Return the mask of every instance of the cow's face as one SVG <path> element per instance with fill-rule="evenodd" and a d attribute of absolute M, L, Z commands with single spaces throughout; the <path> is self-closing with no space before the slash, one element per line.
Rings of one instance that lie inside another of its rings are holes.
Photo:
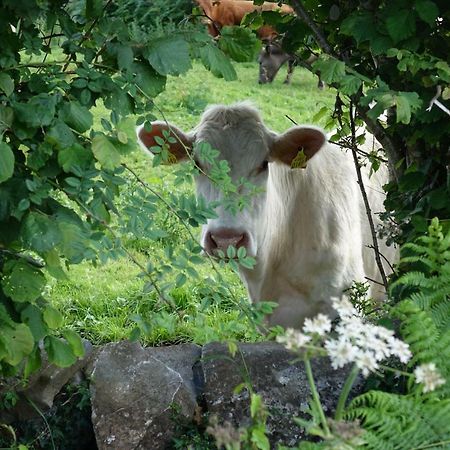
<path fill-rule="evenodd" d="M 239 104 L 231 107 L 217 106 L 208 108 L 195 130 L 187 134 L 173 126 L 160 122 L 152 123 L 152 132 L 141 129 L 138 133 L 141 142 L 148 147 L 155 145 L 155 136 L 161 136 L 167 128 L 176 136 L 177 142 L 170 145 L 170 152 L 179 160 L 190 158 L 195 160 L 202 172 L 196 177 L 197 196 L 201 196 L 208 202 L 219 202 L 216 210 L 217 218 L 209 219 L 202 229 L 201 244 L 205 251 L 213 255 L 220 251 L 226 253 L 228 246 L 245 247 L 250 256 L 257 256 L 264 231 L 264 226 L 268 213 L 266 209 L 266 189 L 272 164 L 284 164 L 291 166 L 300 160 L 299 153 L 307 159 L 312 157 L 322 146 L 325 141 L 324 133 L 316 128 L 302 127 L 295 127 L 280 135 L 269 130 L 264 126 L 258 113 L 254 108 L 244 104 Z M 241 180 L 245 179 L 258 188 L 259 193 L 251 197 L 249 206 L 238 212 L 232 212 L 224 206 L 223 191 L 208 177 L 211 166 L 203 161 L 199 154 L 200 145 L 205 142 L 220 153 L 218 159 L 227 161 L 230 170 L 229 174 L 232 180 L 238 187 L 238 194 L 245 195 L 248 188 L 242 185 Z"/>
<path fill-rule="evenodd" d="M 258 58 L 259 64 L 259 83 L 262 84 L 271 83 L 274 79 L 280 68 L 290 57 L 278 44 L 268 43 L 262 47 Z"/>

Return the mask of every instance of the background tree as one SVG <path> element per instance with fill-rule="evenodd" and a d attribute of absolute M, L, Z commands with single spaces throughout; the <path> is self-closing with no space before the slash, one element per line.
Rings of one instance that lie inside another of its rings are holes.
<path fill-rule="evenodd" d="M 263 13 L 261 17 L 270 23 L 274 23 L 283 35 L 283 46 L 289 53 L 296 53 L 301 59 L 302 53 L 312 51 L 321 57 L 311 68 L 327 83 L 337 88 L 338 94 L 334 117 L 341 130 L 340 136 L 351 135 L 352 121 L 362 120 L 381 143 L 389 161 L 393 181 L 387 186 L 386 219 L 395 226 L 387 233 L 396 241 L 402 243 L 425 231 L 432 217 L 438 216 L 443 224 L 448 222 L 450 211 L 450 186 L 449 182 L 450 142 L 449 111 L 438 107 L 450 98 L 450 67 L 447 60 L 450 48 L 449 8 L 445 1 L 418 0 L 375 1 L 352 1 L 336 2 L 329 0 L 322 2 L 291 0 L 297 16 L 288 23 L 273 14 Z M 378 118 L 387 110 L 387 121 Z M 353 119 L 348 116 L 353 107 L 356 112 Z"/>

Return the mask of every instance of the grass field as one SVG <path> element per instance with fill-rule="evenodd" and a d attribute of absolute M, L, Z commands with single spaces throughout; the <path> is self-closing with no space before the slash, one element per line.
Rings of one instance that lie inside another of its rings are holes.
<path fill-rule="evenodd" d="M 143 282 L 139 275 L 141 271 L 127 256 L 121 256 L 98 267 L 85 263 L 70 268 L 67 281 L 53 282 L 49 287 L 49 295 L 53 302 L 64 315 L 65 325 L 75 329 L 94 343 L 114 341 L 128 338 L 140 317 L 149 320 L 156 317 L 143 339 L 147 344 L 158 345 L 183 341 L 202 343 L 213 340 L 234 338 L 244 340 L 256 340 L 258 336 L 227 293 L 218 292 L 211 299 L 205 289 L 214 290 L 211 268 L 206 264 L 199 268 L 200 279 L 187 281 L 183 286 L 172 291 L 175 307 L 169 308 L 157 301 L 154 293 L 143 292 Z M 201 66 L 196 64 L 185 76 L 168 79 L 166 90 L 155 99 L 155 116 L 159 114 L 183 129 L 188 130 L 197 124 L 200 116 L 206 105 L 217 103 L 229 104 L 237 101 L 250 100 L 260 109 L 267 126 L 280 133 L 292 125 L 286 114 L 298 123 L 313 123 L 313 117 L 322 106 L 333 108 L 334 94 L 331 90 L 318 91 L 315 77 L 303 69 L 296 68 L 291 85 L 284 85 L 285 69 L 281 70 L 273 85 L 257 85 L 258 67 L 256 63 L 235 64 L 239 80 L 228 82 L 215 78 Z M 181 247 L 188 237 L 187 231 L 163 207 L 156 214 L 156 220 L 166 228 L 167 237 L 157 242 L 126 235 L 123 240 L 128 251 L 144 266 L 148 261 L 164 258 L 165 243 Z M 127 159 L 127 164 L 164 196 L 176 189 L 191 191 L 193 186 L 173 187 L 170 167 L 153 169 L 144 153 L 138 150 Z M 237 275 L 227 268 L 223 268 L 223 274 L 233 298 L 245 298 L 246 294 Z M 97 122 L 108 113 L 100 105 L 95 112 Z M 123 188 L 128 192 L 136 187 L 131 183 Z M 194 228 L 192 232 L 198 236 L 199 230 Z"/>

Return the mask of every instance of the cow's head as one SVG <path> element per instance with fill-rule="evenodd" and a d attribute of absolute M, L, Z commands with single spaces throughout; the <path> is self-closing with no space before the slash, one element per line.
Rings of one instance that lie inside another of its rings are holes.
<path fill-rule="evenodd" d="M 215 105 L 208 108 L 204 113 L 198 126 L 187 134 L 174 126 L 163 122 L 153 122 L 151 131 L 147 131 L 143 128 L 138 129 L 138 138 L 147 148 L 156 145 L 156 136 L 163 137 L 169 131 L 176 141 L 168 144 L 172 155 L 177 162 L 191 158 L 198 162 L 204 174 L 208 174 L 208 164 L 201 163 L 196 154 L 197 143 L 206 142 L 220 152 L 219 159 L 228 161 L 231 179 L 236 183 L 243 177 L 261 189 L 261 193 L 251 197 L 251 205 L 234 215 L 221 205 L 216 208 L 217 218 L 211 219 L 202 228 L 201 244 L 205 251 L 214 255 L 219 250 L 226 252 L 228 246 L 245 247 L 249 256 L 256 256 L 264 236 L 264 224 L 271 219 L 266 203 L 266 192 L 271 172 L 275 170 L 275 165 L 279 165 L 287 170 L 299 170 L 305 161 L 313 157 L 325 142 L 326 138 L 322 130 L 314 127 L 296 126 L 281 134 L 274 133 L 265 127 L 257 110 L 246 102 L 230 106 Z M 224 193 L 205 175 L 201 174 L 196 177 L 197 195 L 204 197 L 207 202 L 222 202 Z M 240 193 L 245 194 L 244 189 L 241 185 Z"/>
<path fill-rule="evenodd" d="M 263 45 L 258 58 L 259 66 L 259 78 L 258 82 L 261 84 L 271 83 L 274 79 L 279 70 L 284 63 L 290 59 L 290 55 L 283 50 L 280 44 L 270 41 Z"/>

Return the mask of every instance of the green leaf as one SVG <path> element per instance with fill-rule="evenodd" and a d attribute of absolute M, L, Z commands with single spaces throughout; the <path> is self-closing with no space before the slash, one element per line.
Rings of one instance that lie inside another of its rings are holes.
<path fill-rule="evenodd" d="M 410 122 L 411 116 L 412 111 L 416 110 L 421 106 L 422 102 L 416 92 L 401 92 L 395 97 L 396 111 L 396 118 L 398 123 L 403 123 L 407 124 Z"/>
<path fill-rule="evenodd" d="M 14 166 L 15 160 L 14 155 L 9 145 L 4 142 L 0 142 L 0 183 L 1 183 L 11 178 L 14 172 Z"/>
<path fill-rule="evenodd" d="M 86 0 L 86 18 L 89 20 L 97 18 L 101 15 L 103 10 L 104 4 L 103 0 Z"/>
<path fill-rule="evenodd" d="M 371 41 L 375 39 L 379 36 L 375 26 L 374 28 L 374 18 L 372 14 L 368 12 L 357 12 L 357 13 L 350 15 L 343 20 L 339 30 L 341 34 L 342 34 L 354 37 L 358 45 L 362 42 L 369 40 Z"/>
<path fill-rule="evenodd" d="M 0 104 L 0 135 L 6 130 L 10 128 L 13 122 L 14 113 L 12 108 L 4 106 L 5 105 Z"/>
<path fill-rule="evenodd" d="M 15 109 L 17 117 L 21 122 L 33 127 L 41 127 L 50 125 L 54 117 L 57 100 L 55 95 L 41 93 L 33 97 L 26 103 L 15 103 Z"/>
<path fill-rule="evenodd" d="M 254 418 L 257 416 L 258 412 L 263 406 L 262 398 L 260 395 L 256 394 L 252 394 L 251 397 L 251 402 L 250 407 L 251 417 Z"/>
<path fill-rule="evenodd" d="M 345 63 L 329 56 L 321 55 L 321 57 L 312 65 L 315 71 L 319 71 L 323 81 L 329 84 L 336 82 L 340 82 L 345 75 Z"/>
<path fill-rule="evenodd" d="M 181 287 L 182 286 L 186 283 L 187 279 L 186 275 L 183 273 L 179 273 L 176 278 L 175 282 L 177 287 Z"/>
<path fill-rule="evenodd" d="M 23 222 L 21 230 L 22 232 L 21 236 L 24 243 L 32 249 L 39 253 L 50 251 L 61 241 L 61 234 L 55 217 L 32 212 L 28 214 Z"/>
<path fill-rule="evenodd" d="M 63 320 L 62 314 L 56 309 L 49 305 L 45 308 L 45 309 L 43 313 L 43 318 L 45 322 L 50 329 L 55 329 L 59 328 L 62 324 Z"/>
<path fill-rule="evenodd" d="M 17 261 L 10 261 L 4 265 L 4 271 L 5 275 L 1 282 L 4 293 L 12 299 L 18 302 L 33 302 L 40 296 L 46 283 L 45 275 L 38 269 L 33 267 L 24 261 L 19 260 Z"/>
<path fill-rule="evenodd" d="M 415 15 L 413 9 L 399 9 L 391 13 L 386 19 L 386 27 L 388 32 L 395 44 L 413 35 L 416 30 Z"/>
<path fill-rule="evenodd" d="M 415 8 L 419 17 L 430 25 L 433 25 L 439 15 L 439 10 L 437 6 L 434 2 L 427 0 L 415 0 Z"/>
<path fill-rule="evenodd" d="M 46 141 L 53 145 L 55 145 L 60 148 L 66 148 L 71 146 L 76 143 L 76 138 L 74 134 L 71 130 L 68 125 L 61 120 L 56 120 L 53 125 L 49 130 L 46 135 Z"/>
<path fill-rule="evenodd" d="M 49 361 L 61 367 L 68 367 L 75 363 L 77 359 L 70 345 L 66 342 L 61 339 L 57 338 L 53 336 L 46 336 L 44 340 L 44 346 L 49 358 Z"/>
<path fill-rule="evenodd" d="M 33 373 L 37 371 L 41 366 L 41 353 L 39 345 L 35 345 L 33 350 L 31 354 L 28 357 L 25 364 L 23 376 L 26 379 Z"/>
<path fill-rule="evenodd" d="M 134 57 L 133 49 L 129 46 L 125 45 L 121 45 L 117 46 L 117 60 L 119 69 L 123 70 L 125 69 L 129 69 L 133 63 Z"/>
<path fill-rule="evenodd" d="M 71 330 L 64 330 L 62 334 L 70 345 L 75 356 L 80 358 L 84 356 L 85 352 L 85 351 L 82 339 L 80 337 L 75 331 Z"/>
<path fill-rule="evenodd" d="M 270 443 L 266 435 L 265 434 L 264 429 L 257 428 L 252 430 L 251 435 L 251 441 L 256 445 L 258 449 L 263 450 L 270 450 Z"/>
<path fill-rule="evenodd" d="M 6 363 L 14 366 L 20 363 L 24 357 L 28 356 L 33 351 L 34 345 L 34 338 L 29 328 L 24 324 L 18 324 L 15 328 L 7 327 L 2 327 L 0 330 L 0 340 L 7 344 L 6 345 L 8 355 L 3 358 Z"/>
<path fill-rule="evenodd" d="M 261 42 L 251 30 L 235 26 L 233 27 L 226 26 L 221 29 L 221 37 L 219 41 L 219 47 L 234 60 L 238 62 L 244 62 L 253 61 L 261 48 Z"/>
<path fill-rule="evenodd" d="M 14 91 L 14 81 L 8 74 L 4 73 L 0 73 L 0 91 L 4 92 L 8 98 Z"/>
<path fill-rule="evenodd" d="M 66 148 L 61 149 L 58 153 L 58 162 L 65 172 L 69 172 L 76 166 L 82 169 L 87 169 L 90 165 L 93 160 L 93 154 L 89 149 L 85 148 L 78 144 L 74 144 L 73 146 Z"/>
<path fill-rule="evenodd" d="M 155 70 L 162 75 L 179 75 L 188 71 L 191 67 L 191 62 L 189 54 L 189 47 L 187 42 L 180 36 L 167 36 L 162 38 L 151 41 L 151 43 L 144 53 L 146 57 Z"/>
<path fill-rule="evenodd" d="M 153 98 L 157 96 L 161 92 L 165 89 L 166 77 L 161 75 L 153 69 L 153 67 L 147 64 L 141 63 L 133 63 L 132 69 L 136 75 L 135 81 L 137 85 L 148 97 Z"/>
<path fill-rule="evenodd" d="M 88 130 L 92 127 L 93 121 L 93 116 L 89 109 L 83 106 L 77 101 L 70 101 L 64 105 L 61 115 L 62 118 L 70 127 L 79 132 L 82 133 Z"/>
<path fill-rule="evenodd" d="M 340 91 L 345 94 L 350 96 L 358 92 L 362 84 L 362 81 L 357 77 L 353 75 L 346 75 L 341 81 L 339 84 L 339 91 Z"/>
<path fill-rule="evenodd" d="M 93 259 L 93 253 L 90 247 L 90 242 L 89 237 L 83 228 L 81 223 L 69 222 L 65 220 L 60 220 L 58 224 L 62 237 L 59 247 L 61 252 L 70 263 L 75 264 L 79 263 L 84 259 Z"/>
<path fill-rule="evenodd" d="M 37 342 L 44 338 L 48 331 L 47 327 L 43 321 L 42 310 L 38 307 L 30 303 L 21 313 L 21 319 L 30 329 L 33 335 L 35 341 Z"/>
<path fill-rule="evenodd" d="M 92 151 L 95 157 L 100 163 L 102 167 L 108 170 L 113 170 L 120 166 L 121 161 L 121 157 L 119 152 L 114 145 L 108 138 L 108 137 L 102 134 L 97 134 L 92 141 Z"/>
<path fill-rule="evenodd" d="M 229 60 L 220 49 L 215 46 L 210 44 L 207 44 L 200 49 L 200 53 L 202 61 L 205 67 L 212 72 L 215 76 L 219 77 L 223 77 L 227 81 L 237 80 L 237 75 L 234 69 Z"/>

